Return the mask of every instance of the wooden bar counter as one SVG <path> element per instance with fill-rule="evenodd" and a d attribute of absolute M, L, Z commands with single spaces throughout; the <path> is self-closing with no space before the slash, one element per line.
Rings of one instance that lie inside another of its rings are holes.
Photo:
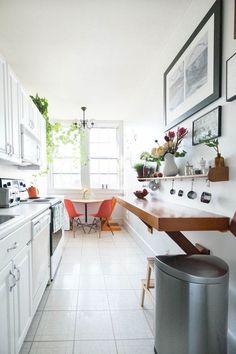
<path fill-rule="evenodd" d="M 229 225 L 230 219 L 227 217 L 176 204 L 155 199 L 139 199 L 131 196 L 129 197 L 117 197 L 117 202 L 122 206 L 137 216 L 148 226 L 157 230 L 166 232 L 187 254 L 202 253 L 205 251 L 192 244 L 180 231 L 225 231 L 229 230 Z"/>

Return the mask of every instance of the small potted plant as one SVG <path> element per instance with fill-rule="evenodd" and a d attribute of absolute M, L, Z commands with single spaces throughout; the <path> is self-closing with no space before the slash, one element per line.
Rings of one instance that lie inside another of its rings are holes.
<path fill-rule="evenodd" d="M 160 158 L 153 155 L 148 152 L 144 151 L 146 152 L 142 152 L 140 156 L 140 159 L 145 161 L 144 171 L 144 175 L 145 177 L 149 177 L 153 176 L 153 174 L 159 170 L 159 167 L 161 163 L 160 160 Z"/>
<path fill-rule="evenodd" d="M 204 143 L 206 145 L 209 147 L 211 147 L 216 151 L 217 155 L 215 158 L 215 167 L 225 167 L 224 158 L 225 157 L 222 157 L 220 152 L 219 149 L 219 143 L 218 139 L 211 139 L 213 140 L 207 139 L 209 140 L 205 140 Z"/>
<path fill-rule="evenodd" d="M 140 162 L 136 163 L 133 167 L 136 171 L 139 179 L 140 178 L 144 178 L 144 172 L 143 174 L 144 169 L 144 165 L 146 165 L 142 162 Z"/>

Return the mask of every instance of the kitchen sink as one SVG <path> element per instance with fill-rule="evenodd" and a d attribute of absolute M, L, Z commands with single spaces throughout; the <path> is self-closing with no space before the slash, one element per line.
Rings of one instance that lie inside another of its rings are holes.
<path fill-rule="evenodd" d="M 15 216 L 9 215 L 0 215 L 0 224 L 2 224 L 14 218 L 15 218 Z"/>
<path fill-rule="evenodd" d="M 50 198 L 44 198 L 42 199 L 36 199 L 31 202 L 34 203 L 38 203 L 42 202 L 43 203 L 48 202 Z"/>

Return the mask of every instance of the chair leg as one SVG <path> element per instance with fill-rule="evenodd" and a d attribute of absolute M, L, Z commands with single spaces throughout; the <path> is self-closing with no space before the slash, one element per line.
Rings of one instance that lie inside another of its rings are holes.
<path fill-rule="evenodd" d="M 113 230 L 112 229 L 109 223 L 108 219 L 106 219 L 107 224 L 113 236 L 114 236 Z"/>
<path fill-rule="evenodd" d="M 73 217 L 72 219 L 72 228 L 74 239 L 75 237 L 75 224 L 74 226 L 75 221 Z"/>
<path fill-rule="evenodd" d="M 102 219 L 100 217 L 100 221 L 99 232 L 99 239 L 101 237 L 101 233 L 102 223 Z"/>
<path fill-rule="evenodd" d="M 84 230 L 84 226 L 81 221 L 79 217 L 77 219 L 77 224 L 81 226 L 83 230 L 84 233 L 86 233 L 85 228 Z"/>
<path fill-rule="evenodd" d="M 143 286 L 141 294 L 141 307 L 145 306 L 144 305 L 145 294 L 145 290 Z"/>
<path fill-rule="evenodd" d="M 88 233 L 90 233 L 95 223 L 95 220 L 97 219 L 94 218 Z"/>

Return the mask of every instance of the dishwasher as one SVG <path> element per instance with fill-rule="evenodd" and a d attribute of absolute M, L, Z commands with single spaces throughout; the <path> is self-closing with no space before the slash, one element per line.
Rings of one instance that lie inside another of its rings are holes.
<path fill-rule="evenodd" d="M 32 280 L 33 302 L 33 312 L 35 313 L 37 309 L 44 292 L 47 285 L 50 280 L 50 218 L 50 210 L 47 210 L 32 220 Z"/>

